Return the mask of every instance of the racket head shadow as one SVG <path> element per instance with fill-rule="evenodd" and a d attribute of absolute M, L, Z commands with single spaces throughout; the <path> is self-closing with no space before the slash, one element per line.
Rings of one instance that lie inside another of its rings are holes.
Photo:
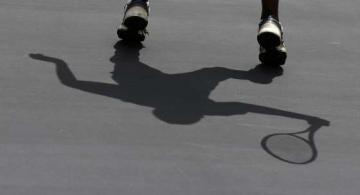
<path fill-rule="evenodd" d="M 272 134 L 267 136 L 263 138 L 261 144 L 263 148 L 267 153 L 276 158 L 282 161 L 293 164 L 307 164 L 315 160 L 317 156 L 317 151 L 315 146 L 313 142 L 295 134 L 279 133 L 277 134 Z"/>

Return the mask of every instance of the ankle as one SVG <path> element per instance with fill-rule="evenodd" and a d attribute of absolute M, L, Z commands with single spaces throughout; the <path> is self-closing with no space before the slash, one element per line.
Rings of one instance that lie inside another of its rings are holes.
<path fill-rule="evenodd" d="M 279 19 L 278 15 L 270 14 L 262 14 L 261 16 L 261 20 L 264 20 L 268 18 L 271 18 L 276 20 L 279 21 Z"/>

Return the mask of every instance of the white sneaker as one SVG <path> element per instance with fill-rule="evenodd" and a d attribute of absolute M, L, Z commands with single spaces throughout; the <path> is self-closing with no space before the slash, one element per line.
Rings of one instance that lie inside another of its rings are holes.
<path fill-rule="evenodd" d="M 123 21 L 117 31 L 118 37 L 125 40 L 138 41 L 144 41 L 146 33 L 147 34 L 148 34 L 146 28 L 148 24 L 149 10 L 149 3 L 142 0 L 131 0 L 125 7 L 125 11 Z"/>
<path fill-rule="evenodd" d="M 259 25 L 259 29 L 257 39 L 260 45 L 260 50 L 259 59 L 263 64 L 278 65 L 284 65 L 287 57 L 287 50 L 283 40 L 283 29 L 281 23 L 277 20 L 270 16 L 262 20 Z"/>

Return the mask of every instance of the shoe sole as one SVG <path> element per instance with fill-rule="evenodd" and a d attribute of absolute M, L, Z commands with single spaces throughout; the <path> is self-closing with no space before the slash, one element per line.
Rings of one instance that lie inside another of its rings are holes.
<path fill-rule="evenodd" d="M 287 53 L 282 51 L 280 51 L 275 48 L 271 49 L 269 49 L 264 53 L 259 54 L 259 60 L 263 63 L 261 64 L 265 64 L 269 66 L 280 66 L 285 64 L 287 56 Z"/>
<path fill-rule="evenodd" d="M 118 29 L 117 32 L 117 34 L 120 39 L 134 42 L 141 42 L 145 40 L 145 35 L 141 34 L 136 30 L 137 31 L 131 30 Z"/>
<path fill-rule="evenodd" d="M 148 21 L 141 17 L 137 16 L 133 16 L 126 18 L 124 22 L 124 25 L 133 31 L 145 30 L 146 26 L 147 28 L 148 22 Z"/>
<path fill-rule="evenodd" d="M 124 20 L 123 25 L 128 29 L 124 29 L 120 28 L 117 30 L 117 34 L 120 39 L 132 41 L 141 42 L 145 40 L 145 36 L 144 34 L 140 34 L 139 31 L 141 31 L 145 30 L 148 24 L 148 21 L 145 19 L 141 17 L 137 16 L 132 16 L 128 17 Z"/>
<path fill-rule="evenodd" d="M 271 49 L 275 48 L 281 44 L 281 38 L 277 34 L 270 32 L 261 32 L 257 37 L 258 43 L 264 48 L 268 50 Z"/>

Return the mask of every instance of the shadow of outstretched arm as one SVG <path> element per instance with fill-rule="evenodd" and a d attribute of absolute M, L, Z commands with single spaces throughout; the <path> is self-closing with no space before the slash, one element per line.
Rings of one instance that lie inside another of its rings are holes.
<path fill-rule="evenodd" d="M 307 164 L 313 162 L 317 158 L 318 152 L 315 144 L 314 135 L 321 127 L 330 125 L 330 122 L 321 118 L 312 116 L 268 107 L 236 102 L 213 102 L 208 111 L 208 115 L 231 115 L 251 113 L 255 113 L 265 115 L 270 115 L 283 117 L 306 121 L 309 126 L 303 130 L 295 132 L 280 133 L 276 133 L 265 136 L 262 140 L 261 143 L 262 148 L 270 155 L 282 161 L 293 164 Z"/>
<path fill-rule="evenodd" d="M 324 119 L 318 117 L 297 113 L 283 110 L 269 107 L 243 103 L 237 102 L 213 102 L 211 107 L 210 105 L 209 107 L 207 115 L 221 115 L 226 116 L 233 115 L 250 113 L 254 113 L 266 115 L 271 115 L 289 118 L 301 120 L 306 121 L 310 125 L 309 129 L 318 129 L 323 126 L 329 126 L 330 122 Z"/>
<path fill-rule="evenodd" d="M 43 55 L 44 54 L 29 54 L 29 57 L 36 60 L 53 63 L 56 67 L 56 73 L 61 83 L 66 86 L 80 90 L 84 91 L 114 98 L 116 98 L 122 94 L 117 93 L 117 85 L 105 83 L 88 81 L 82 81 L 77 79 L 68 66 L 66 62 L 60 59 Z"/>

